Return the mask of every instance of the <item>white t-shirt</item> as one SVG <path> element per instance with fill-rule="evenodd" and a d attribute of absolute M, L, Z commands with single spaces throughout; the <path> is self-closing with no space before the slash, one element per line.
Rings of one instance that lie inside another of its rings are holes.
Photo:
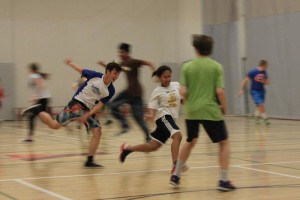
<path fill-rule="evenodd" d="M 46 87 L 45 82 L 43 78 L 40 74 L 34 73 L 36 74 L 30 74 L 29 77 L 29 86 L 32 90 L 33 95 L 40 99 L 46 98 L 50 98 L 51 96 L 49 92 Z M 39 89 L 35 83 L 35 79 L 39 79 L 43 80 L 41 82 L 41 87 L 39 91 Z"/>
<path fill-rule="evenodd" d="M 160 118 L 165 115 L 170 115 L 174 118 L 178 118 L 179 108 L 181 97 L 179 92 L 180 84 L 177 82 L 171 82 L 169 86 L 167 87 L 157 86 L 152 93 L 151 96 L 148 107 L 149 108 L 157 110 L 156 112 L 155 119 L 156 120 Z"/>
<path fill-rule="evenodd" d="M 82 72 L 82 77 L 86 77 L 87 81 L 79 87 L 77 91 L 73 97 L 74 98 L 78 100 L 84 104 L 90 109 L 91 109 L 97 104 L 101 101 L 104 104 L 108 102 L 113 96 L 115 93 L 115 89 L 112 83 L 106 86 L 103 79 L 104 75 L 102 73 L 93 71 L 91 70 L 84 69 Z"/>

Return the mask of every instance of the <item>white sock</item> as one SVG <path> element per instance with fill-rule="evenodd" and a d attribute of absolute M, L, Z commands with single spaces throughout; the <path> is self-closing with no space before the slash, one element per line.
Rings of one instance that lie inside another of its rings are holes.
<path fill-rule="evenodd" d="M 182 167 L 185 165 L 185 161 L 181 160 L 177 160 L 176 163 L 175 169 L 172 175 L 176 175 L 176 176 L 180 177 Z"/>
<path fill-rule="evenodd" d="M 255 117 L 259 117 L 260 113 L 259 109 L 256 109 L 254 115 Z"/>
<path fill-rule="evenodd" d="M 228 170 L 225 170 L 221 169 L 220 172 L 220 177 L 222 181 L 227 181 L 228 180 L 227 173 L 228 175 Z"/>
<path fill-rule="evenodd" d="M 267 112 L 265 112 L 261 114 L 262 118 L 264 119 L 268 119 L 268 117 L 266 113 Z"/>

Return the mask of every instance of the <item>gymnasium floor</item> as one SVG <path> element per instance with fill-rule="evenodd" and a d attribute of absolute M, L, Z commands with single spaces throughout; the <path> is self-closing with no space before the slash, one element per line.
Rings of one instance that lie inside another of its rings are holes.
<path fill-rule="evenodd" d="M 83 164 L 89 137 L 84 130 L 77 130 L 74 125 L 57 131 L 50 130 L 42 124 L 38 125 L 36 137 L 34 144 L 24 144 L 20 142 L 26 134 L 26 122 L 21 123 L 22 127 L 16 122 L 1 122 L 0 127 L 0 199 L 42 200 L 47 199 L 76 199 L 80 200 L 99 199 L 185 199 L 243 200 L 270 199 L 277 199 L 300 200 L 300 121 L 276 120 L 271 120 L 271 126 L 255 125 L 251 119 L 240 117 L 226 117 L 231 141 L 231 157 L 230 178 L 239 190 L 223 193 L 216 190 L 217 181 L 219 176 L 218 171 L 217 158 L 218 150 L 217 145 L 211 143 L 203 130 L 198 144 L 188 162 L 191 169 L 183 174 L 180 187 L 175 189 L 168 183 L 170 175 L 171 162 L 170 151 L 170 141 L 159 151 L 147 154 L 143 153 L 132 153 L 123 165 L 118 162 L 119 146 L 124 142 L 135 144 L 143 142 L 143 136 L 132 121 L 133 130 L 127 134 L 120 136 L 115 136 L 119 129 L 116 123 L 109 126 L 103 126 L 103 135 L 96 160 L 104 165 L 104 169 L 84 169 Z M 184 129 L 183 121 L 181 118 L 178 124 Z M 153 124 L 149 127 L 153 128 Z"/>

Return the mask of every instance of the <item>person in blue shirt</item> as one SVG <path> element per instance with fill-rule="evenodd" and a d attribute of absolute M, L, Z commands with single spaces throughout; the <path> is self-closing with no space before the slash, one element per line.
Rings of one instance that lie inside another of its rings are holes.
<path fill-rule="evenodd" d="M 265 100 L 265 85 L 270 83 L 269 82 L 268 76 L 266 70 L 268 66 L 268 62 L 265 60 L 261 60 L 258 67 L 249 71 L 246 77 L 242 82 L 241 87 L 239 94 L 240 97 L 244 92 L 244 89 L 249 81 L 251 81 L 251 95 L 255 104 L 256 104 L 256 109 L 254 115 L 256 122 L 259 123 L 259 118 L 261 117 L 263 118 L 266 125 L 270 124 L 266 111 L 264 104 Z"/>
<path fill-rule="evenodd" d="M 93 157 L 96 153 L 100 141 L 101 135 L 101 127 L 99 122 L 96 118 L 96 113 L 112 98 L 115 93 L 115 89 L 113 85 L 113 82 L 118 79 L 121 69 L 120 65 L 114 62 L 108 63 L 106 67 L 105 74 L 82 68 L 73 62 L 72 59 L 66 59 L 65 63 L 78 72 L 87 79 L 77 90 L 75 94 L 71 100 L 61 113 L 53 120 L 51 115 L 41 110 L 41 106 L 39 105 L 34 106 L 24 111 L 22 115 L 27 115 L 33 113 L 37 113 L 42 122 L 48 125 L 48 127 L 54 129 L 58 129 L 72 121 L 77 121 L 79 118 L 86 126 L 88 131 L 91 129 L 93 133 L 88 150 L 88 155 L 87 160 L 85 163 L 85 167 L 102 167 L 102 165 L 94 163 Z"/>

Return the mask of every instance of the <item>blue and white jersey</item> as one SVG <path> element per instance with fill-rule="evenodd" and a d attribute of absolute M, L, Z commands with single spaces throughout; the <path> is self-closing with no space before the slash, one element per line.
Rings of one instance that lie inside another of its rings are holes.
<path fill-rule="evenodd" d="M 115 89 L 112 83 L 108 85 L 105 84 L 103 79 L 104 75 L 102 73 L 93 71 L 91 70 L 84 69 L 82 72 L 82 77 L 86 77 L 88 79 L 87 80 L 83 85 L 79 87 L 73 98 L 81 102 L 85 105 L 90 109 L 92 109 L 95 105 L 101 101 L 104 104 L 108 102 L 113 96 L 115 93 Z"/>

